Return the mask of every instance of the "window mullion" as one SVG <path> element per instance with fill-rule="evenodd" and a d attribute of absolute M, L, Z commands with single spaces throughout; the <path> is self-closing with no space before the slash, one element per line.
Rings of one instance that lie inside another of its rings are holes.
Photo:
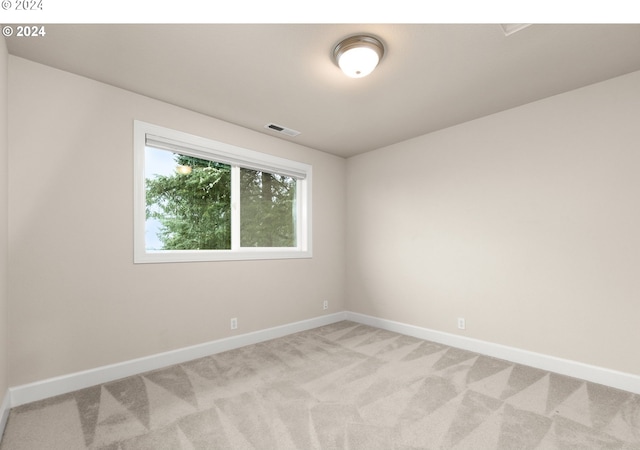
<path fill-rule="evenodd" d="M 236 165 L 231 167 L 231 206 L 232 204 L 231 213 L 231 250 L 240 250 L 240 167 Z"/>

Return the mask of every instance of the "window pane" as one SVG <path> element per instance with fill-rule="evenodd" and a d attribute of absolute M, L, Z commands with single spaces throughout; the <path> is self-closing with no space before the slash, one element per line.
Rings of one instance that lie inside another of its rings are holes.
<path fill-rule="evenodd" d="M 198 250 L 231 249 L 231 169 L 229 165 L 149 147 L 145 148 L 146 211 L 145 234 L 145 250 Z"/>
<path fill-rule="evenodd" d="M 281 175 L 241 168 L 240 228 L 241 227 L 240 247 L 297 247 L 296 233 L 296 179 Z"/>

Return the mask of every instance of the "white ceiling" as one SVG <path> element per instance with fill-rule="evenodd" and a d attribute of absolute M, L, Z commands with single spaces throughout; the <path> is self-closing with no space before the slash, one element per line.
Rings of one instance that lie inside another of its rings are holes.
<path fill-rule="evenodd" d="M 7 46 L 11 54 L 75 73 L 313 148 L 346 157 L 379 148 L 420 135 L 640 69 L 640 25 L 533 25 L 506 37 L 500 24 L 432 25 L 334 24 L 218 24 L 214 25 L 46 25 L 46 38 L 7 38 Z M 358 33 L 371 33 L 383 41 L 387 50 L 378 68 L 367 78 L 349 79 L 331 62 L 331 50 L 344 37 Z M 288 137 L 264 128 L 270 121 L 301 132 L 297 137 Z"/>

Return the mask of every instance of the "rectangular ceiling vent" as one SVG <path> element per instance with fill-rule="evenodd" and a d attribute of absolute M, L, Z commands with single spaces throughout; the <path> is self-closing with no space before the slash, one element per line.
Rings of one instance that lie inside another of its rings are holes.
<path fill-rule="evenodd" d="M 294 137 L 300 134 L 298 131 L 278 125 L 273 123 L 270 123 L 264 126 L 266 127 L 264 128 L 269 129 L 291 137 Z"/>

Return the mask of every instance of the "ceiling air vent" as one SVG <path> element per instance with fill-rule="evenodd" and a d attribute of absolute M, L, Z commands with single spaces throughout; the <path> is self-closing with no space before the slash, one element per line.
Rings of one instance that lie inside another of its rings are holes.
<path fill-rule="evenodd" d="M 300 134 L 298 131 L 278 125 L 273 123 L 268 124 L 264 126 L 267 129 L 269 129 L 291 137 L 294 137 Z"/>

